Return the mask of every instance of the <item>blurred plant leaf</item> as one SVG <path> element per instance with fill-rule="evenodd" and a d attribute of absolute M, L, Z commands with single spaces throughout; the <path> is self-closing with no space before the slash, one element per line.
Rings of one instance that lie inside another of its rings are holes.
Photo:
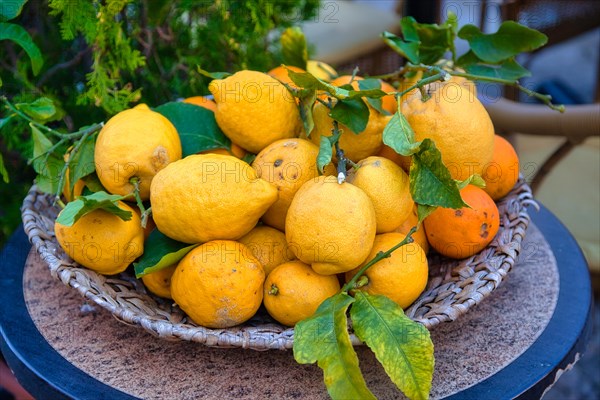
<path fill-rule="evenodd" d="M 301 28 L 297 27 L 289 27 L 282 34 L 280 40 L 282 48 L 282 53 L 284 64 L 297 67 L 306 70 L 307 66 L 308 54 L 306 40 Z"/>
<path fill-rule="evenodd" d="M 10 40 L 22 47 L 29 57 L 34 75 L 37 75 L 40 71 L 43 65 L 43 58 L 39 48 L 33 41 L 33 40 L 29 34 L 22 26 L 12 23 L 0 22 L 0 40 Z M 2 4 L 0 8 L 4 8 L 4 0 Z"/>
<path fill-rule="evenodd" d="M 2 153 L 0 153 L 0 176 L 1 176 L 4 183 L 9 183 L 9 177 L 8 172 L 5 166 Z"/>
<path fill-rule="evenodd" d="M 69 160 L 69 171 L 68 169 L 70 190 L 72 194 L 75 183 L 79 180 L 95 172 L 94 152 L 95 150 L 96 135 L 89 135 L 81 139 L 83 141 L 78 150 L 75 154 L 72 154 Z"/>
<path fill-rule="evenodd" d="M 57 115 L 57 110 L 52 100 L 46 97 L 41 97 L 30 103 L 19 103 L 15 105 L 17 109 L 21 110 L 30 117 L 39 122 L 46 122 L 51 120 Z"/>
<path fill-rule="evenodd" d="M 203 69 L 199 66 L 198 65 L 197 69 L 200 74 L 209 78 L 214 79 L 223 79 L 228 77 L 232 75 L 231 73 L 225 72 L 209 72 Z"/>
<path fill-rule="evenodd" d="M 532 51 L 546 44 L 547 42 L 547 36 L 537 30 L 531 29 L 513 21 L 505 21 L 501 25 L 496 33 L 488 34 L 482 33 L 479 28 L 471 24 L 463 26 L 457 34 L 460 38 L 468 41 L 471 49 L 478 58 L 489 63 L 498 63 L 513 57 L 520 53 Z"/>
<path fill-rule="evenodd" d="M 4 0 L 0 6 L 0 22 L 8 21 L 15 18 L 21 14 L 23 6 L 27 3 L 27 0 Z"/>

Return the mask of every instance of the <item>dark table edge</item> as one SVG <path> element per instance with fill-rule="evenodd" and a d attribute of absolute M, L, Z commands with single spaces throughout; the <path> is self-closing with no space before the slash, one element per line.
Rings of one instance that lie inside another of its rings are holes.
<path fill-rule="evenodd" d="M 576 241 L 566 228 L 549 210 L 541 205 L 540 211 L 530 210 L 532 220 L 542 233 L 553 250 L 559 270 L 560 293 L 553 316 L 544 331 L 529 349 L 503 369 L 485 380 L 446 399 L 453 400 L 477 400 L 485 398 L 540 398 L 544 391 L 554 383 L 559 370 L 566 368 L 575 361 L 576 354 L 582 354 L 590 338 L 591 328 L 592 293 L 589 273 L 586 268 L 572 269 L 571 265 L 588 265 Z M 16 377 L 35 398 L 119 399 L 136 399 L 131 396 L 105 384 L 76 368 L 51 347 L 39 332 L 27 312 L 22 287 L 23 268 L 31 245 L 20 227 L 2 251 L 0 257 L 0 266 L 9 265 L 0 281 L 0 314 L 0 349 Z M 71 386 L 63 382 L 60 387 L 51 384 L 58 376 L 70 375 Z M 562 328 L 566 324 L 573 327 L 566 337 Z M 506 388 L 506 382 L 515 382 L 512 387 Z M 25 362 L 23 355 L 28 355 L 29 362 Z M 19 320 L 19 326 L 9 323 Z M 26 342 L 18 338 L 32 338 Z M 32 354 L 41 356 L 31 358 Z"/>
<path fill-rule="evenodd" d="M 11 237 L 0 254 L 0 265 L 3 270 L 0 280 L 0 337 L 0 349 L 7 363 L 23 387 L 37 399 L 95 399 L 127 400 L 136 398 L 107 385 L 78 369 L 58 353 L 45 339 L 38 330 L 28 313 L 23 292 L 23 271 L 31 246 L 21 226 Z M 70 379 L 63 379 L 68 375 Z"/>
<path fill-rule="evenodd" d="M 553 315 L 542 333 L 525 352 L 503 369 L 481 382 L 454 395 L 447 397 L 447 400 L 474 400 L 498 398 L 540 399 L 546 390 L 555 384 L 559 371 L 568 369 L 575 363 L 577 355 L 582 356 L 590 339 L 593 324 L 592 319 L 593 297 L 589 272 L 588 268 L 572 268 L 576 265 L 587 265 L 584 255 L 574 238 L 564 225 L 545 206 L 540 206 L 539 212 L 529 209 L 533 223 L 538 227 L 552 248 L 559 271 L 559 295 Z M 511 387 L 503 387 L 501 394 L 497 389 L 508 382 L 514 383 Z M 565 335 L 564 326 L 572 326 Z"/>

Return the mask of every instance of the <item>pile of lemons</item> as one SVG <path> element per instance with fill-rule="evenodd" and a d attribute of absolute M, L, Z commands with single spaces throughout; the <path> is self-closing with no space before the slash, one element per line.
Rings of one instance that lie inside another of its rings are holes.
<path fill-rule="evenodd" d="M 213 80 L 209 87 L 215 101 L 198 96 L 185 101 L 212 110 L 219 127 L 232 142 L 232 147 L 183 157 L 179 135 L 168 119 L 142 104 L 111 117 L 98 135 L 95 150 L 96 173 L 108 193 L 130 195 L 137 183 L 142 201 L 149 201 L 156 230 L 177 241 L 199 245 L 173 266 L 143 276 L 144 285 L 154 294 L 171 299 L 197 324 L 217 329 L 238 325 L 254 316 L 261 305 L 280 323 L 291 326 L 313 314 L 322 301 L 331 296 L 373 257 L 399 243 L 417 222 L 416 209 L 409 190 L 410 159 L 400 156 L 382 143 L 382 132 L 398 106 L 393 95 L 382 98 L 383 113 L 369 106 L 370 115 L 364 132 L 353 132 L 341 123 L 340 145 L 352 163 L 345 182 L 339 183 L 334 162 L 321 175 L 316 166 L 320 137 L 333 134 L 330 110 L 319 101 L 314 106 L 314 129 L 309 136 L 304 130 L 298 105 L 285 84 L 292 85 L 286 69 L 276 68 L 268 74 L 245 70 L 221 80 Z M 476 97 L 473 83 L 455 78 L 403 96 L 401 108 L 419 140 L 433 138 L 454 178 L 463 179 L 476 172 L 488 182 L 485 190 L 469 185 L 460 192 L 470 207 L 459 210 L 437 209 L 414 235 L 415 239 L 369 269 L 356 289 L 387 296 L 406 309 L 426 288 L 428 277 L 427 253 L 430 247 L 447 257 L 466 258 L 486 247 L 496 235 L 501 221 L 494 201 L 506 195 L 515 184 L 518 173 L 518 161 L 510 144 L 495 135 L 489 116 Z M 67 254 L 83 266 L 108 275 L 122 272 L 143 253 L 148 230 L 142 228 L 136 205 L 119 202 L 119 207 L 133 212 L 133 219 L 126 221 L 104 210 L 96 210 L 79 219 L 73 226 L 55 225 L 56 237 Z M 333 85 L 356 84 L 356 80 L 346 76 L 332 80 Z M 330 80 L 335 72 L 328 66 L 321 78 Z M 241 159 L 248 153 L 257 154 L 250 165 Z M 382 89 L 389 93 L 397 90 L 384 82 Z M 431 97 L 426 101 L 421 97 L 426 92 Z"/>

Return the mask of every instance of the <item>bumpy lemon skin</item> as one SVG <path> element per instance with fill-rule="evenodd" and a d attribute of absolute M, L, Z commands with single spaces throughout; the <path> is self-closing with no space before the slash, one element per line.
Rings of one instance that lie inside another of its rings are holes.
<path fill-rule="evenodd" d="M 103 186 L 112 194 L 126 195 L 133 193 L 134 186 L 130 179 L 139 178 L 140 196 L 143 200 L 148 200 L 151 182 L 156 173 L 172 162 L 180 159 L 182 155 L 182 150 L 179 136 L 175 128 L 168 119 L 160 114 L 149 109 L 144 103 L 131 109 L 123 111 L 112 117 L 101 130 L 96 141 L 94 157 L 96 172 Z"/>
<path fill-rule="evenodd" d="M 180 261 L 171 279 L 171 293 L 174 300 L 179 306 L 193 321 L 199 325 L 211 328 L 228 328 L 242 323 L 251 318 L 261 305 L 263 294 L 263 286 L 265 275 L 262 267 L 259 262 L 244 245 L 234 241 L 216 240 L 204 244 L 195 248 Z"/>
<path fill-rule="evenodd" d="M 132 217 L 128 222 L 109 212 L 101 209 L 95 210 L 83 216 L 71 226 L 66 226 L 55 222 L 55 234 L 59 243 L 67 255 L 81 265 L 104 275 L 114 275 L 122 272 L 138 257 L 144 252 L 144 233 L 139 216 L 130 206 L 123 202 L 118 202 L 119 208 L 132 212 Z"/>
<path fill-rule="evenodd" d="M 277 321 L 288 326 L 293 326 L 300 321 L 313 315 L 321 303 L 328 298 L 336 294 L 341 289 L 336 275 L 321 275 L 313 271 L 310 266 L 299 261 L 292 261 L 278 266 L 268 275 L 264 285 L 263 302 L 269 314 Z"/>
<path fill-rule="evenodd" d="M 243 148 L 256 154 L 276 140 L 298 136 L 302 129 L 302 123 L 295 99 L 283 84 L 276 79 L 261 72 L 244 70 L 222 80 L 213 80 L 209 85 L 209 89 L 214 96 L 217 107 L 215 117 L 219 126 L 228 137 Z"/>
<path fill-rule="evenodd" d="M 265 180 L 257 178 L 255 170 L 245 162 L 233 156 L 212 154 L 202 154 L 189 156 L 171 164 L 157 174 L 152 183 L 151 190 L 151 204 L 154 221 L 161 232 L 174 239 L 186 243 L 202 243 L 217 239 L 235 240 L 249 232 L 257 223 L 259 219 L 278 198 L 277 189 Z"/>
<path fill-rule="evenodd" d="M 330 275 L 344 272 L 353 269 L 365 260 L 372 246 L 376 231 L 376 219 L 373 204 L 364 191 L 349 183 L 338 184 L 336 176 L 322 176 L 304 184 L 293 199 L 286 218 L 286 236 L 289 246 L 299 259 L 313 268 L 319 274 Z"/>

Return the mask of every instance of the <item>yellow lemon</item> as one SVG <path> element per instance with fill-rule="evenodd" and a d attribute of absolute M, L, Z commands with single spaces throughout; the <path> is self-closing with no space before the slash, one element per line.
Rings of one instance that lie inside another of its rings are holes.
<path fill-rule="evenodd" d="M 176 240 L 187 243 L 201 243 L 216 239 L 237 239 L 249 232 L 268 208 L 277 200 L 277 189 L 265 180 L 257 178 L 255 170 L 249 165 L 233 156 L 210 154 L 192 155 L 171 164 L 156 175 L 151 186 L 151 202 L 153 217 L 157 227 L 164 234 Z"/>
<path fill-rule="evenodd" d="M 171 278 L 177 266 L 177 264 L 164 268 L 155 272 L 150 273 L 143 276 L 141 278 L 144 284 L 149 291 L 154 294 L 161 297 L 165 298 L 172 299 L 170 288 Z"/>
<path fill-rule="evenodd" d="M 239 242 L 246 246 L 262 265 L 267 276 L 276 266 L 295 259 L 293 252 L 289 248 L 286 239 L 285 234 L 273 228 L 264 226 L 258 226 L 253 229 L 247 234 L 240 238 Z"/>
<path fill-rule="evenodd" d="M 199 325 L 211 328 L 227 328 L 243 323 L 255 314 L 262 302 L 263 292 L 262 288 L 265 278 L 263 269 L 259 262 L 244 245 L 234 241 L 217 240 L 208 242 L 190 251 L 179 263 L 171 279 L 171 293 L 174 300 L 179 306 L 193 321 Z"/>
<path fill-rule="evenodd" d="M 302 123 L 295 99 L 283 84 L 276 79 L 260 72 L 244 70 L 222 80 L 213 80 L 209 86 L 217 104 L 215 115 L 218 125 L 231 140 L 250 152 L 257 153 L 276 140 L 298 136 L 302 128 Z"/>
<path fill-rule="evenodd" d="M 321 303 L 328 298 L 336 294 L 341 289 L 336 275 L 321 275 L 312 270 L 310 266 L 299 261 L 292 261 L 278 266 L 268 275 L 264 285 L 263 302 L 269 314 L 276 320 L 284 325 L 293 326 L 298 322 L 313 315 Z"/>
<path fill-rule="evenodd" d="M 365 260 L 371 248 L 376 231 L 376 220 L 374 207 L 368 196 L 359 188 L 349 183 L 338 184 L 336 176 L 322 176 L 304 184 L 296 194 L 290 206 L 286 220 L 286 236 L 289 246 L 298 258 L 305 263 L 310 264 L 317 273 L 325 275 L 332 275 L 353 269 Z"/>
<path fill-rule="evenodd" d="M 122 195 L 133 193 L 134 186 L 131 182 L 132 177 L 139 179 L 140 193 L 142 200 L 148 200 L 151 182 L 156 173 L 164 168 L 170 163 L 180 159 L 182 155 L 180 139 L 176 130 L 169 120 L 160 114 L 149 109 L 144 103 L 131 109 L 120 112 L 109 120 L 99 133 L 96 143 L 94 156 L 97 174 L 102 184 L 110 193 Z"/>
<path fill-rule="evenodd" d="M 411 243 L 403 246 L 394 251 L 391 256 L 380 261 L 369 268 L 363 276 L 366 276 L 367 283 L 359 289 L 374 295 L 383 295 L 394 301 L 401 307 L 405 309 L 416 300 L 426 287 L 428 276 L 428 263 L 425 253 L 417 243 Z M 379 253 L 386 251 L 402 241 L 405 235 L 393 232 L 376 236 L 372 250 L 367 258 L 368 262 Z M 358 271 L 363 265 L 345 274 L 348 282 Z"/>
<path fill-rule="evenodd" d="M 282 231 L 285 229 L 285 220 L 288 209 L 294 196 L 300 187 L 307 181 L 318 176 L 318 170 L 316 166 L 316 160 L 319 150 L 317 146 L 307 140 L 296 138 L 279 140 L 268 146 L 259 153 L 251 165 L 257 172 L 257 176 L 271 183 L 277 188 L 279 195 L 278 199 L 267 211 L 262 218 L 263 222 Z"/>
<path fill-rule="evenodd" d="M 121 209 L 132 212 L 132 217 L 128 222 L 105 210 L 97 209 L 83 216 L 71 226 L 66 226 L 55 222 L 55 234 L 59 243 L 67 255 L 81 265 L 102 274 L 109 275 L 121 273 L 138 257 L 144 252 L 144 234 L 138 214 L 129 205 L 119 201 L 118 205 Z"/>
<path fill-rule="evenodd" d="M 373 156 L 360 161 L 356 169 L 352 169 L 348 176 L 348 181 L 364 191 L 371 200 L 375 209 L 377 225 L 377 233 L 391 232 L 401 224 L 409 217 L 414 205 L 409 189 L 409 178 L 402 168 L 386 158 Z"/>
<path fill-rule="evenodd" d="M 453 178 L 463 180 L 476 173 L 481 175 L 484 168 L 491 161 L 494 147 L 494 128 L 487 112 L 483 106 L 467 87 L 453 82 L 428 85 L 426 91 L 431 97 L 424 102 L 420 90 L 414 93 L 402 104 L 402 110 L 415 133 L 415 137 L 419 141 L 429 138 L 433 140 L 441 153 L 444 164 L 448 167 Z"/>

